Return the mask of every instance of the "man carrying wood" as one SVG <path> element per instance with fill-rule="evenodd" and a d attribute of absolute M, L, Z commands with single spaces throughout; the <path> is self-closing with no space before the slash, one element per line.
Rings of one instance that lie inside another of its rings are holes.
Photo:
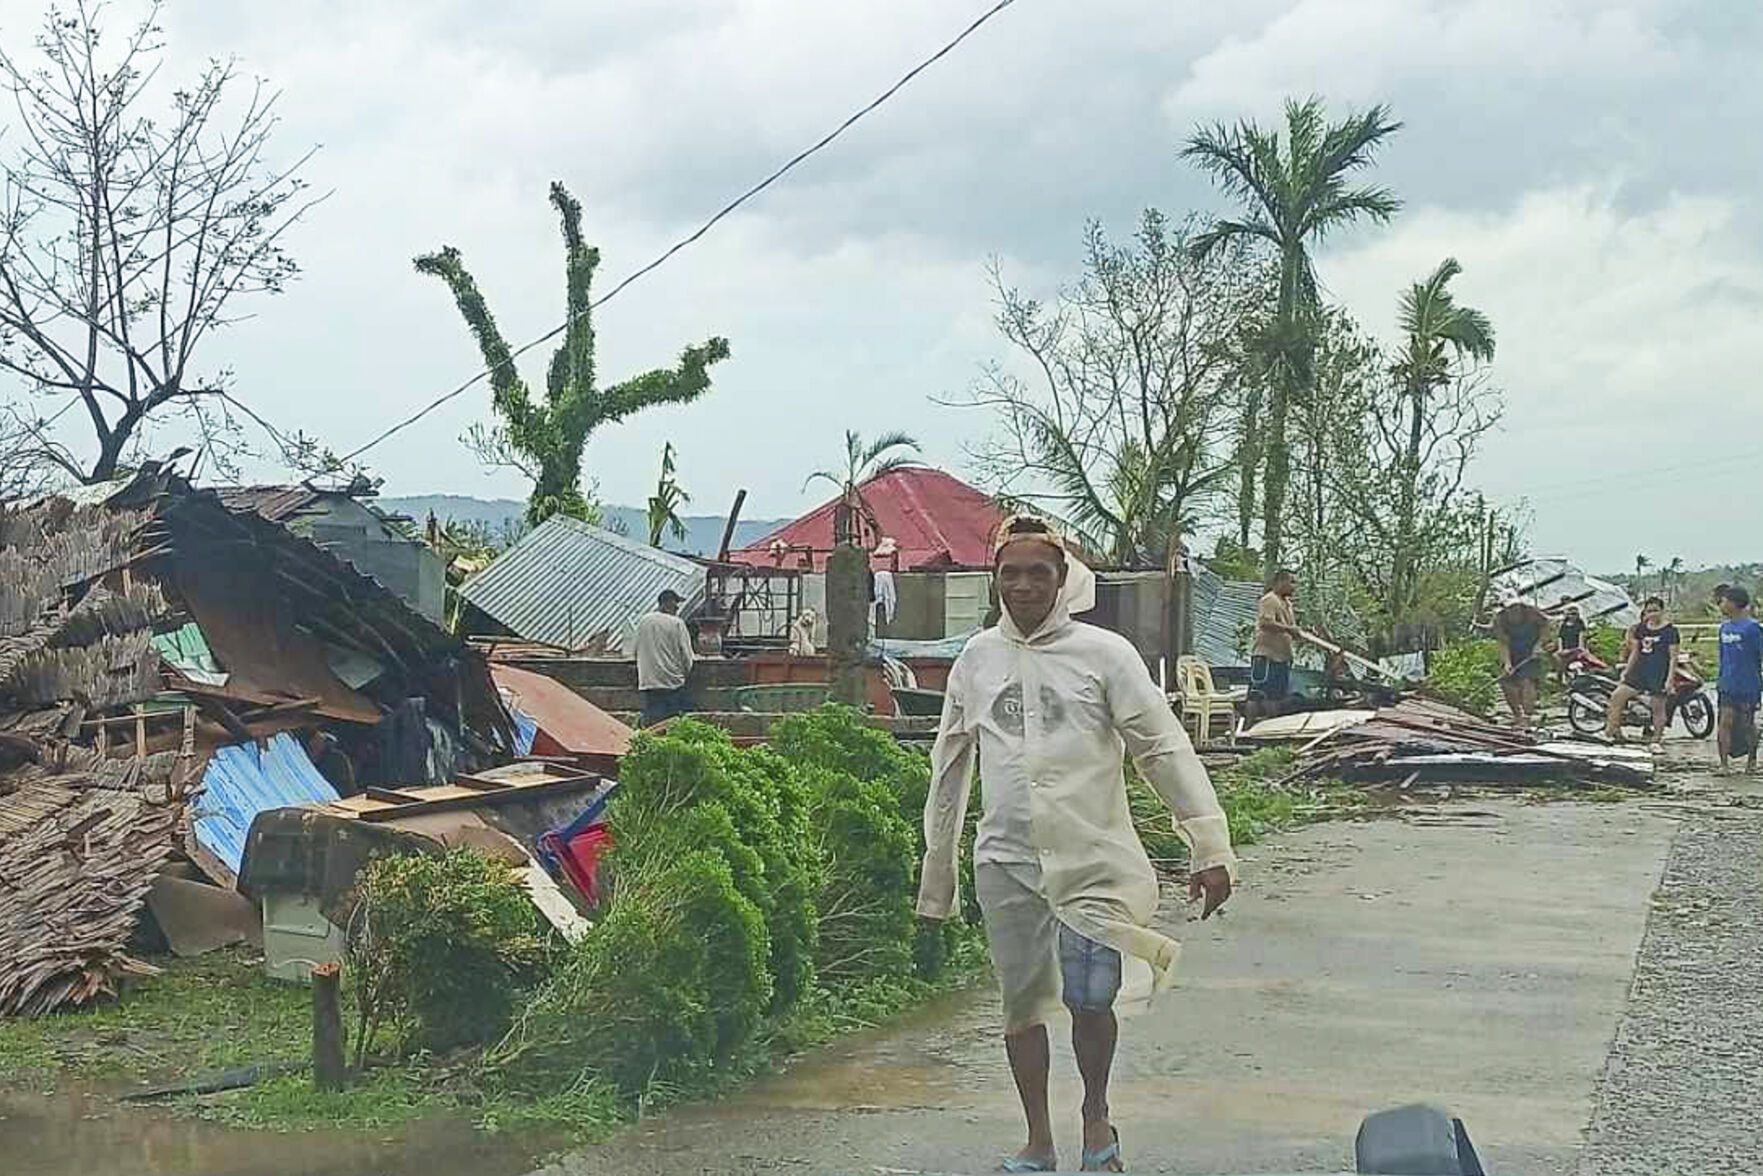
<path fill-rule="evenodd" d="M 1006 1052 L 1027 1121 L 1027 1144 L 1003 1164 L 1012 1173 L 1057 1169 L 1048 1102 L 1049 1050 L 1047 1019 L 1062 1004 L 1072 1017 L 1072 1042 L 1084 1088 L 1082 1169 L 1122 1171 L 1119 1137 L 1111 1122 L 1107 1094 L 1117 1037 L 1116 1010 L 1143 1003 L 1170 979 L 1178 944 L 1150 927 L 1158 902 L 1158 881 L 1131 820 L 1123 772 L 1123 755 L 1130 752 L 1140 773 L 1174 813 L 1176 830 L 1190 850 L 1190 897 L 1203 900 L 1204 919 L 1230 896 L 1236 864 L 1224 814 L 1191 742 L 1133 646 L 1115 633 L 1071 619 L 1072 605 L 1084 595 L 1070 586 L 1087 573 L 1040 519 L 1017 517 L 1004 524 L 993 562 L 1001 609 L 998 623 L 970 640 L 950 671 L 925 812 L 926 848 L 918 906 L 920 916 L 940 921 L 958 910 L 958 856 L 976 758 L 985 765 L 984 808 L 974 845 L 975 886 L 1002 995 Z"/>
<path fill-rule="evenodd" d="M 1550 620 L 1544 612 L 1515 593 L 1508 593 L 1501 598 L 1502 607 L 1493 620 L 1492 631 L 1500 650 L 1502 669 L 1499 683 L 1510 710 L 1514 727 L 1522 731 L 1529 731 L 1537 704 L 1539 685 L 1547 671 L 1544 643 L 1550 629 Z"/>
<path fill-rule="evenodd" d="M 1294 638 L 1303 635 L 1297 624 L 1292 599 L 1295 593 L 1295 576 L 1290 569 L 1280 569 L 1274 574 L 1267 591 L 1259 600 L 1256 612 L 1256 629 L 1251 651 L 1250 684 L 1245 716 L 1251 723 L 1261 718 L 1277 716 L 1286 710 L 1291 693 L 1290 679 Z"/>

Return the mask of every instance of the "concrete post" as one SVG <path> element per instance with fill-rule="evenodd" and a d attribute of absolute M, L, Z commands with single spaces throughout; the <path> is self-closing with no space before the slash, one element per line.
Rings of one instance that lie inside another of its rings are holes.
<path fill-rule="evenodd" d="M 864 664 L 868 635 L 870 569 L 867 553 L 855 544 L 841 543 L 831 552 L 826 565 L 826 600 L 828 631 L 828 680 L 834 700 L 862 709 L 866 700 Z"/>

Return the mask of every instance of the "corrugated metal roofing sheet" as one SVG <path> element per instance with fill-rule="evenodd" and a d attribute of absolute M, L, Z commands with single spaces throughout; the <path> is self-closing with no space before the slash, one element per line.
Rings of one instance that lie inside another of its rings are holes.
<path fill-rule="evenodd" d="M 882 536 L 893 539 L 899 550 L 901 571 L 934 568 L 990 568 L 992 537 L 1007 514 L 992 497 L 936 468 L 909 467 L 874 477 L 858 488 L 875 517 Z M 731 561 L 756 566 L 774 566 L 770 546 L 775 542 L 825 553 L 832 549 L 835 499 L 730 555 Z"/>
<path fill-rule="evenodd" d="M 1214 668 L 1245 668 L 1249 662 L 1244 635 L 1252 629 L 1262 587 L 1257 583 L 1227 580 L 1195 561 L 1190 568 L 1191 586 L 1190 605 L 1193 622 L 1193 652 Z"/>
<path fill-rule="evenodd" d="M 254 818 L 262 811 L 340 799 L 337 792 L 313 765 L 296 739 L 285 732 L 275 735 L 261 751 L 255 743 L 220 747 L 210 760 L 203 779 L 204 790 L 194 805 L 193 827 L 197 842 L 237 874 L 241 867 L 247 833 Z"/>
<path fill-rule="evenodd" d="M 522 715 L 528 717 L 545 737 L 567 754 L 621 757 L 629 751 L 632 730 L 562 683 L 536 672 L 502 664 L 492 664 L 491 671 L 498 688 L 514 700 L 517 726 Z"/>
<path fill-rule="evenodd" d="M 260 486 L 214 487 L 216 495 L 229 511 L 240 512 L 245 511 L 254 512 L 271 521 L 281 522 L 304 509 L 318 499 L 319 493 L 305 486 L 264 485 Z"/>
<path fill-rule="evenodd" d="M 586 648 L 603 632 L 611 651 L 628 652 L 636 622 L 654 607 L 660 591 L 670 588 L 685 599 L 681 614 L 688 614 L 704 600 L 706 576 L 704 566 L 568 517 L 554 516 L 522 539 L 462 588 L 464 598 L 521 638 L 571 649 Z"/>
<path fill-rule="evenodd" d="M 1629 594 L 1618 585 L 1589 575 L 1569 560 L 1559 557 L 1538 557 L 1504 570 L 1491 577 L 1490 586 L 1496 596 L 1510 591 L 1547 612 L 1558 613 L 1564 602 L 1576 603 L 1585 620 L 1626 627 L 1639 622 L 1640 613 Z"/>

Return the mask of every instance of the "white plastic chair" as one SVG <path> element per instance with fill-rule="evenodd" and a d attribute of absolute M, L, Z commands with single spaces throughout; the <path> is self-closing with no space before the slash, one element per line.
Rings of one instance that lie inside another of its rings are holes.
<path fill-rule="evenodd" d="M 1176 660 L 1177 683 L 1180 694 L 1182 723 L 1193 731 L 1196 742 L 1203 742 L 1210 738 L 1212 724 L 1215 719 L 1223 718 L 1228 728 L 1235 725 L 1235 704 L 1248 696 L 1245 688 L 1226 692 L 1217 690 L 1206 662 L 1194 655 L 1183 655 Z"/>

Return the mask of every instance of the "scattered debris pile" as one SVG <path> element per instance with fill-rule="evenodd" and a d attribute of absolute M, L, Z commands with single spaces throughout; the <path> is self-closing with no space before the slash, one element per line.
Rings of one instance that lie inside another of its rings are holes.
<path fill-rule="evenodd" d="M 372 577 L 270 519 L 150 465 L 130 479 L 0 506 L 0 1015 L 36 1015 L 114 993 L 120 978 L 152 971 L 130 951 L 142 909 L 167 866 L 185 855 L 217 889 L 235 885 L 243 834 L 264 809 L 384 788 L 445 784 L 513 758 L 516 733 L 484 660 Z"/>
<path fill-rule="evenodd" d="M 1316 776 L 1332 776 L 1350 780 L 1398 780 L 1403 782 L 1457 780 L 1485 783 L 1602 782 L 1647 786 L 1654 782 L 1654 756 L 1644 748 L 1555 740 L 1502 727 L 1436 700 L 1409 698 L 1379 709 L 1314 711 L 1265 720 L 1248 729 L 1241 737 L 1250 742 L 1298 743 L 1298 766 L 1285 782 Z"/>

